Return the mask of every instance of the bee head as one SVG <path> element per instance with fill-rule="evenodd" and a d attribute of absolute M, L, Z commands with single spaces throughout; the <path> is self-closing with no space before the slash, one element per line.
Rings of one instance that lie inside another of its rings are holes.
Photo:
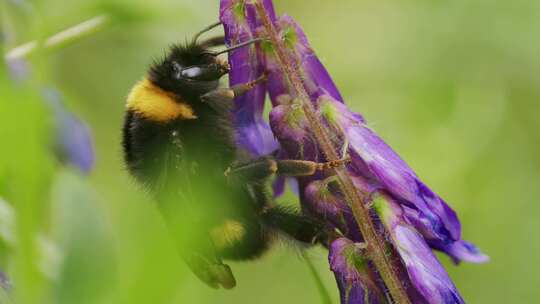
<path fill-rule="evenodd" d="M 228 72 L 228 68 L 217 60 L 216 56 L 211 54 L 204 48 L 196 44 L 190 44 L 188 45 L 180 45 L 171 47 L 168 55 L 162 60 L 156 63 L 151 67 L 149 75 L 150 80 L 162 89 L 185 97 L 198 96 L 217 88 L 219 79 Z"/>

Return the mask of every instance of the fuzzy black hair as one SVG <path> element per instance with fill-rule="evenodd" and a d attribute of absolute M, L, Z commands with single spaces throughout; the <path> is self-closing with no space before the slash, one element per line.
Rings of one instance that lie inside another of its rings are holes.
<path fill-rule="evenodd" d="M 218 86 L 218 81 L 184 81 L 176 79 L 174 76 L 178 68 L 210 64 L 216 61 L 214 56 L 208 54 L 208 50 L 199 44 L 192 42 L 187 42 L 183 44 L 176 44 L 171 46 L 166 56 L 159 60 L 154 61 L 150 68 L 148 77 L 150 81 L 162 89 L 166 91 L 178 94 L 186 98 L 200 97 L 201 93 L 208 92 L 214 89 Z"/>

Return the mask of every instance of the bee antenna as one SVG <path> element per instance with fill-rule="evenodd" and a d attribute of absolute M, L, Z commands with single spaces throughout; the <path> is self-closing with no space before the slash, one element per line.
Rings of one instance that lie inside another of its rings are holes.
<path fill-rule="evenodd" d="M 208 26 L 196 34 L 193 38 L 193 43 L 195 44 L 200 36 L 205 33 L 223 24 L 222 23 L 220 20 L 219 22 L 217 22 Z"/>
<path fill-rule="evenodd" d="M 223 50 L 216 52 L 207 52 L 206 54 L 212 55 L 213 56 L 217 56 L 224 53 L 228 53 L 235 50 L 252 44 L 258 42 L 266 40 L 265 38 L 255 38 L 250 40 L 249 40 L 233 46 Z"/>

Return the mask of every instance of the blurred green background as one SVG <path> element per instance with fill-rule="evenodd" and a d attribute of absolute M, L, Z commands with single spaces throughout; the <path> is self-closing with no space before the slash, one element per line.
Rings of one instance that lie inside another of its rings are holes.
<path fill-rule="evenodd" d="M 280 245 L 260 260 L 244 263 L 231 263 L 239 284 L 233 291 L 213 291 L 198 281 L 180 260 L 154 207 L 128 176 L 121 161 L 120 134 L 125 98 L 131 86 L 142 77 L 152 59 L 161 56 L 168 45 L 183 40 L 218 18 L 218 0 L 90 1 L 44 0 L 40 1 L 0 0 L 1 44 L 4 51 L 31 40 L 43 39 L 90 18 L 103 15 L 107 20 L 97 31 L 56 48 L 36 50 L 28 57 L 32 73 L 24 80 L 14 80 L 2 60 L 0 67 L 0 198 L 0 228 L 2 265 L 16 284 L 14 295 L 18 303 L 320 303 L 318 292 L 299 251 Z M 349 105 L 366 116 L 372 127 L 392 145 L 426 182 L 456 209 L 462 221 L 465 238 L 478 244 L 492 259 L 489 264 L 452 266 L 447 257 L 440 257 L 468 303 L 535 303 L 540 296 L 540 239 L 535 233 L 540 230 L 540 186 L 540 2 L 532 0 L 497 1 L 481 0 L 429 1 L 421 0 L 384 1 L 366 0 L 274 0 L 279 13 L 287 12 L 301 23 L 316 51 L 334 78 Z M 93 133 L 97 158 L 96 167 L 88 177 L 60 165 L 51 154 L 52 117 L 40 94 L 44 87 L 55 87 L 65 98 L 65 107 L 87 122 Z M 337 304 L 337 292 L 322 249 L 307 251 Z M 289 194 L 284 200 L 295 201 Z"/>

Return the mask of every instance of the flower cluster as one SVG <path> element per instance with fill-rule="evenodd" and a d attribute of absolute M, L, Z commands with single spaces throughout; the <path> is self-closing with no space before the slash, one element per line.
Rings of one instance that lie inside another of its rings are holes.
<path fill-rule="evenodd" d="M 73 113 L 67 110 L 65 106 L 60 92 L 53 87 L 49 86 L 42 89 L 41 94 L 43 100 L 50 110 L 53 118 L 55 131 L 54 141 L 54 154 L 62 163 L 78 169 L 83 173 L 88 174 L 93 169 L 95 162 L 95 153 L 91 131 L 84 121 L 80 119 Z M 30 76 L 31 70 L 28 62 L 20 58 L 16 58 L 6 60 L 11 76 L 15 82 L 22 83 Z"/>
<path fill-rule="evenodd" d="M 94 166 L 95 162 L 95 155 L 92 136 L 89 128 L 86 123 L 67 110 L 64 106 L 60 92 L 50 87 L 43 90 L 43 96 L 46 102 L 51 108 L 55 118 L 56 140 L 56 155 L 62 162 L 78 168 L 82 173 L 90 173 Z"/>
<path fill-rule="evenodd" d="M 369 217 L 386 246 L 391 267 L 410 303 L 464 303 L 448 275 L 431 250 L 443 251 L 456 262 L 463 261 L 479 263 L 489 260 L 475 246 L 461 239 L 461 227 L 455 212 L 420 180 L 413 170 L 368 126 L 362 116 L 349 110 L 328 73 L 316 56 L 300 26 L 289 16 L 276 16 L 271 0 L 221 0 L 220 18 L 224 25 L 227 45 L 234 45 L 257 37 L 278 36 L 281 42 L 279 46 L 271 42 L 264 42 L 259 45 L 236 50 L 228 57 L 231 68 L 230 86 L 258 79 L 263 73 L 268 73 L 268 81 L 247 94 L 235 100 L 234 116 L 239 144 L 256 156 L 278 150 L 279 157 L 318 161 L 329 161 L 302 103 L 310 103 L 333 148 L 338 154 L 352 158 L 345 171 L 358 193 L 362 194 L 363 207 L 369 210 Z M 328 245 L 330 266 L 336 277 L 343 303 L 385 303 L 390 296 L 383 276 L 369 258 L 368 246 L 337 177 L 329 173 L 323 173 L 298 179 L 303 213 L 325 220 L 331 230 L 340 232 Z M 300 94 L 284 67 L 283 57 L 299 77 L 305 95 Z M 267 91 L 273 106 L 269 116 L 270 126 L 265 122 L 262 112 Z M 271 22 L 271 29 L 264 21 Z"/>

